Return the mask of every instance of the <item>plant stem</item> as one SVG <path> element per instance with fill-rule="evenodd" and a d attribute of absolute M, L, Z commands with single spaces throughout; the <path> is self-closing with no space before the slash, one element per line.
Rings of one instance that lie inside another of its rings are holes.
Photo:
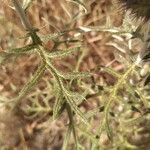
<path fill-rule="evenodd" d="M 20 0 L 12 0 L 13 3 L 15 7 L 16 11 L 18 14 L 26 30 L 30 31 L 34 30 L 33 29 L 27 17 L 26 16 L 24 9 L 22 7 L 20 2 L 18 1 Z"/>
<path fill-rule="evenodd" d="M 32 40 L 34 45 L 41 45 L 42 43 L 41 39 L 40 39 L 36 33 L 38 30 L 35 28 L 31 26 L 33 25 L 31 25 L 29 20 L 26 16 L 24 9 L 22 7 L 20 2 L 18 1 L 20 0 L 12 0 L 13 3 L 15 7 L 15 9 L 19 16 L 25 28 L 29 33 L 30 36 Z"/>

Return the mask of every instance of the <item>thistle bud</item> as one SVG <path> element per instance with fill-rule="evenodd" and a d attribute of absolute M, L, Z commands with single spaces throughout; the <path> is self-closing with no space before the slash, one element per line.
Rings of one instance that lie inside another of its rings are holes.
<path fill-rule="evenodd" d="M 150 21 L 150 0 L 119 0 L 117 1 L 121 4 L 122 8 L 127 9 L 125 10 L 130 10 L 132 15 L 137 19 L 141 19 L 145 22 L 146 22 Z"/>
<path fill-rule="evenodd" d="M 125 11 L 129 12 L 129 14 L 131 18 L 132 23 L 138 27 L 137 29 L 138 31 L 139 32 L 145 35 L 144 37 L 145 39 L 149 39 L 150 31 L 150 0 L 114 0 L 115 3 L 119 4 L 119 7 L 121 11 Z"/>

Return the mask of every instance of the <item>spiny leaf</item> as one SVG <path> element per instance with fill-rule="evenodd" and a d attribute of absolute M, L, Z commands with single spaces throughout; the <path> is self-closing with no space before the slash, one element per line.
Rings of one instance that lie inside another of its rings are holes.
<path fill-rule="evenodd" d="M 62 91 L 57 97 L 56 95 L 55 105 L 54 103 L 53 112 L 53 118 L 56 119 L 60 114 L 59 115 L 60 110 L 62 107 L 64 102 L 63 97 Z"/>
<path fill-rule="evenodd" d="M 64 138 L 62 150 L 66 150 L 67 148 L 68 143 L 70 139 L 72 128 L 71 124 L 70 126 L 69 124 L 68 130 L 66 132 L 65 138 Z"/>
<path fill-rule="evenodd" d="M 81 46 L 79 44 L 79 46 L 71 48 L 60 50 L 54 51 L 56 52 L 46 53 L 47 57 L 52 58 L 57 58 L 64 57 L 70 54 L 71 54 L 76 51 L 80 49 Z"/>
<path fill-rule="evenodd" d="M 30 107 L 32 106 L 27 105 L 25 109 L 26 112 L 31 113 L 35 113 L 39 114 L 43 112 L 47 112 L 46 113 L 50 111 L 52 110 L 49 108 L 44 107 L 40 106 L 39 108 L 39 106 L 35 106 L 33 107 L 34 106 Z"/>
<path fill-rule="evenodd" d="M 143 103 L 146 108 L 149 107 L 149 104 L 147 100 L 144 96 L 141 90 L 137 88 L 135 91 L 135 92 Z"/>
<path fill-rule="evenodd" d="M 81 94 L 74 92 L 69 91 L 65 89 L 64 88 L 65 93 L 71 98 L 75 100 L 75 104 L 78 105 L 83 101 L 87 99 L 85 98 L 87 94 L 87 91 L 85 91 L 85 92 Z"/>
<path fill-rule="evenodd" d="M 57 84 L 61 87 L 59 88 L 63 87 L 63 83 L 62 82 L 59 74 L 60 74 L 58 70 L 54 67 L 50 60 L 46 60 L 47 64 L 46 65 L 47 68 L 50 72 L 55 78 L 57 82 Z"/>
<path fill-rule="evenodd" d="M 30 90 L 39 80 L 42 76 L 45 70 L 46 69 L 45 64 L 42 63 L 38 68 L 37 70 L 29 81 L 28 83 L 27 81 L 27 83 L 20 92 L 18 96 L 15 100 L 16 100 L 16 105 L 20 100 L 20 99 L 26 95 Z"/>
<path fill-rule="evenodd" d="M 74 97 L 76 104 L 76 105 L 80 105 L 83 101 L 86 101 L 86 98 L 88 91 L 85 90 L 82 94 L 78 93 L 77 92 L 76 97 Z"/>
<path fill-rule="evenodd" d="M 70 106 L 74 111 L 75 113 L 79 115 L 82 120 L 87 124 L 88 124 L 88 122 L 86 118 L 85 118 L 83 114 L 80 110 L 76 104 L 76 100 L 80 99 L 84 99 L 86 98 L 81 95 L 77 94 L 75 94 L 67 90 L 66 89 L 63 84 L 61 79 L 60 78 L 57 73 L 57 71 L 54 66 L 49 62 L 51 61 L 47 62 L 48 64 L 48 68 L 52 74 L 53 74 L 57 81 L 60 87 L 64 94 L 65 99 Z"/>
<path fill-rule="evenodd" d="M 76 72 L 64 73 L 57 70 L 53 65 L 53 64 L 50 63 L 50 61 L 48 61 L 48 65 L 52 66 L 51 67 L 51 69 L 52 67 L 57 76 L 61 77 L 61 78 L 73 80 L 73 79 L 80 78 L 90 77 L 92 74 L 89 72 Z"/>
<path fill-rule="evenodd" d="M 93 109 L 88 111 L 85 115 L 86 115 L 86 119 L 87 117 L 88 119 L 92 117 L 100 112 L 104 111 L 104 106 L 99 106 L 101 107 L 95 108 Z"/>
<path fill-rule="evenodd" d="M 74 100 L 71 96 L 70 98 L 66 93 L 65 96 L 65 97 L 68 103 L 75 113 L 81 118 L 84 123 L 90 126 L 87 119 L 84 115 L 80 110 L 76 104 L 75 99 Z"/>
<path fill-rule="evenodd" d="M 111 68 L 107 67 L 103 67 L 102 69 L 101 67 L 101 71 L 107 72 L 108 73 L 113 76 L 117 78 L 120 78 L 121 76 L 121 74 L 120 74 Z"/>
<path fill-rule="evenodd" d="M 61 73 L 61 75 L 60 76 L 65 79 L 69 79 L 72 80 L 78 78 L 84 78 L 92 76 L 91 75 L 91 73 L 89 72 L 71 72 L 69 73 Z"/>
<path fill-rule="evenodd" d="M 105 122 L 105 126 L 107 134 L 109 139 L 112 140 L 113 138 L 112 131 L 109 124 L 108 118 L 106 116 L 105 120 L 106 118 Z"/>
<path fill-rule="evenodd" d="M 24 53 L 29 51 L 37 47 L 33 44 L 29 44 L 29 45 L 19 48 L 8 49 L 6 52 L 9 53 L 13 54 L 13 53 L 17 54 L 20 53 Z"/>
<path fill-rule="evenodd" d="M 52 90 L 54 94 L 55 92 L 57 97 L 59 97 L 61 94 L 62 96 L 61 86 L 60 88 L 59 81 L 58 83 L 55 79 L 53 82 L 53 85 L 54 86 L 50 87 L 54 89 Z"/>
<path fill-rule="evenodd" d="M 23 107 L 24 112 L 28 115 L 30 115 L 30 118 L 34 118 L 38 116 L 39 115 L 39 111 L 38 111 L 34 108 L 28 105 L 24 108 Z"/>
<path fill-rule="evenodd" d="M 45 41 L 50 40 L 51 40 L 55 39 L 65 34 L 67 32 L 59 32 L 57 33 L 48 34 L 46 35 L 40 37 Z"/>
<path fill-rule="evenodd" d="M 104 32 L 118 33 L 121 32 L 117 29 L 119 28 L 106 28 L 105 26 L 100 28 L 99 26 L 93 26 L 95 27 L 90 26 L 84 27 L 86 26 L 81 26 L 78 28 L 85 32 L 97 31 Z"/>
<path fill-rule="evenodd" d="M 127 127 L 132 126 L 133 126 L 133 125 L 141 123 L 143 120 L 144 122 L 145 116 L 141 116 L 137 118 L 134 118 L 123 121 L 122 125 L 125 126 L 129 126 Z"/>
<path fill-rule="evenodd" d="M 71 108 L 67 103 L 66 105 L 66 109 L 68 114 L 69 120 L 69 124 L 71 127 L 74 139 L 75 143 L 75 149 L 78 150 L 79 150 L 78 147 L 78 142 L 76 133 L 75 128 L 74 118 L 72 109 Z"/>
<path fill-rule="evenodd" d="M 35 48 L 36 48 L 36 46 L 32 44 L 30 44 L 28 45 L 20 48 L 16 48 L 5 50 L 7 51 L 0 52 L 0 64 L 5 60 L 10 57 L 22 54 L 24 54 Z"/>

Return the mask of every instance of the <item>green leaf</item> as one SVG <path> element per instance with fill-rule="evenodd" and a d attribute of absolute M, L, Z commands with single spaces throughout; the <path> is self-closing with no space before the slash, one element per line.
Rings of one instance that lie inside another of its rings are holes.
<path fill-rule="evenodd" d="M 29 44 L 29 45 L 19 48 L 8 49 L 6 52 L 7 53 L 14 54 L 25 53 L 37 47 L 33 44 Z"/>
<path fill-rule="evenodd" d="M 93 109 L 88 111 L 85 115 L 86 115 L 86 119 L 87 117 L 88 119 L 92 117 L 100 112 L 104 111 L 104 106 L 99 106 L 101 107 L 95 108 Z"/>
<path fill-rule="evenodd" d="M 78 105 L 80 104 L 85 100 L 87 99 L 85 98 L 87 94 L 87 91 L 85 91 L 85 92 L 81 94 L 74 92 L 69 91 L 65 89 L 65 93 L 71 98 L 74 99 L 75 104 Z"/>
<path fill-rule="evenodd" d="M 70 123 L 68 129 L 66 132 L 63 143 L 62 150 L 67 150 L 68 143 L 70 140 L 72 129 L 72 127 Z"/>
<path fill-rule="evenodd" d="M 68 114 L 69 120 L 69 124 L 72 130 L 73 135 L 75 143 L 74 146 L 75 144 L 75 149 L 78 150 L 79 150 L 78 147 L 78 142 L 77 135 L 75 129 L 75 125 L 73 112 L 71 108 L 67 103 L 66 105 L 66 109 Z"/>
<path fill-rule="evenodd" d="M 49 67 L 47 68 L 51 69 L 53 69 L 49 71 L 52 71 L 53 70 L 53 74 L 55 74 L 55 76 L 58 76 L 64 79 L 67 79 L 72 80 L 78 78 L 84 78 L 89 77 L 93 74 L 89 72 L 74 72 L 64 73 L 57 70 L 50 61 L 50 59 L 47 63 Z"/>
<path fill-rule="evenodd" d="M 105 126 L 107 134 L 109 139 L 112 140 L 113 138 L 112 131 L 110 127 L 108 118 L 106 116 L 105 120 L 106 118 L 105 122 Z"/>
<path fill-rule="evenodd" d="M 121 76 L 121 74 L 120 74 L 111 68 L 107 67 L 103 67 L 102 69 L 101 67 L 101 71 L 107 72 L 108 73 L 113 76 L 117 78 L 120 78 Z"/>
<path fill-rule="evenodd" d="M 137 118 L 134 118 L 123 121 L 122 125 L 128 127 L 141 123 L 143 120 L 144 122 L 145 116 L 141 116 Z"/>
<path fill-rule="evenodd" d="M 81 78 L 86 78 L 91 76 L 92 74 L 89 72 L 72 72 L 68 73 L 63 73 L 59 74 L 62 78 L 67 79 L 74 80 L 72 79 Z"/>
<path fill-rule="evenodd" d="M 45 64 L 42 63 L 38 68 L 36 72 L 34 73 L 32 77 L 22 89 L 19 93 L 18 97 L 15 99 L 16 103 L 15 105 L 19 103 L 20 101 L 31 89 L 39 80 L 42 76 L 45 70 L 46 69 Z"/>
<path fill-rule="evenodd" d="M 32 44 L 29 44 L 29 45 L 19 48 L 17 48 L 9 49 L 3 52 L 0 52 L 0 64 L 8 58 L 14 56 L 27 53 L 28 52 L 35 48 L 36 48 L 36 46 Z"/>
<path fill-rule="evenodd" d="M 43 39 L 45 41 L 52 40 L 57 38 L 65 34 L 67 32 L 57 32 L 59 33 L 55 33 L 44 35 L 45 36 L 40 36 L 42 40 Z"/>
<path fill-rule="evenodd" d="M 52 58 L 58 58 L 65 57 L 70 54 L 71 54 L 80 49 L 81 46 L 79 44 L 79 46 L 71 48 L 60 50 L 54 51 L 56 52 L 46 53 L 47 57 Z"/>
<path fill-rule="evenodd" d="M 63 98 L 63 96 L 64 98 L 63 93 L 60 88 L 57 82 L 55 83 L 53 84 L 55 84 L 54 87 L 54 93 L 55 97 L 56 97 L 54 106 L 53 107 L 53 118 L 54 120 L 59 117 L 59 116 L 62 111 L 61 111 L 63 108 L 64 102 L 65 102 Z"/>
<path fill-rule="evenodd" d="M 76 104 L 75 99 L 72 97 L 68 96 L 68 94 L 66 94 L 64 95 L 66 100 L 75 113 L 79 116 L 84 123 L 90 126 L 90 124 L 89 124 L 87 119 L 81 111 Z"/>
<path fill-rule="evenodd" d="M 55 105 L 54 103 L 53 112 L 53 119 L 57 119 L 55 118 L 59 117 L 61 108 L 62 108 L 64 102 L 63 97 L 63 93 L 61 92 L 57 97 L 56 95 Z"/>

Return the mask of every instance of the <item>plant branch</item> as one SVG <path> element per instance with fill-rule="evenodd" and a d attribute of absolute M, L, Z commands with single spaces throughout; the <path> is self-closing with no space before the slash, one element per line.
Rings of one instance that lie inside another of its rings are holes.
<path fill-rule="evenodd" d="M 26 16 L 24 9 L 22 7 L 20 2 L 18 1 L 20 0 L 12 0 L 13 3 L 15 7 L 15 9 L 19 16 L 26 30 L 30 31 L 34 30 L 33 29 L 27 17 Z"/>

